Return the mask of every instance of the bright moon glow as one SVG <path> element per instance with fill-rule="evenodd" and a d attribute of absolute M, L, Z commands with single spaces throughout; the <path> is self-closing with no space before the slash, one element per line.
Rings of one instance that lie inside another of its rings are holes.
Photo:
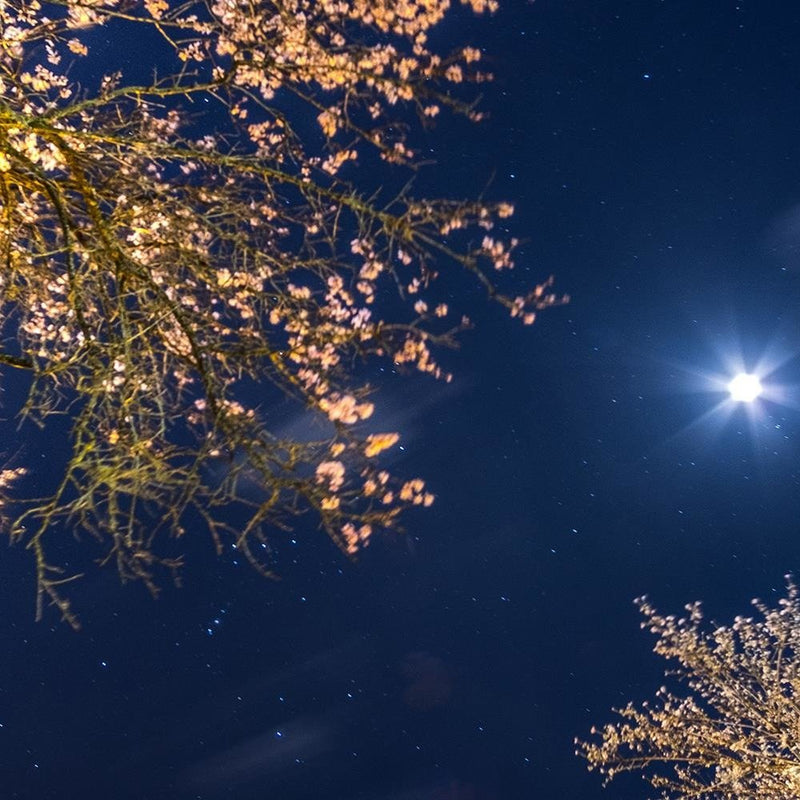
<path fill-rule="evenodd" d="M 759 378 L 752 374 L 740 373 L 731 380 L 728 385 L 728 389 L 731 399 L 738 402 L 752 402 L 762 393 L 762 387 Z"/>

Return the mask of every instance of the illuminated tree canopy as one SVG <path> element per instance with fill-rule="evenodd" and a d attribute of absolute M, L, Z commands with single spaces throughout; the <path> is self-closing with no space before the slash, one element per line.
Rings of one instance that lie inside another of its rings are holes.
<path fill-rule="evenodd" d="M 752 601 L 760 617 L 737 617 L 731 626 L 705 626 L 699 603 L 688 605 L 684 617 L 662 616 L 643 598 L 637 602 L 645 618 L 642 625 L 658 637 L 654 652 L 679 664 L 675 673 L 691 692 L 683 698 L 662 687 L 654 704 L 645 703 L 637 709 L 632 703 L 617 712 L 623 720 L 592 731 L 596 738 L 588 742 L 578 741 L 578 754 L 587 759 L 590 769 L 599 769 L 609 781 L 622 772 L 639 772 L 668 799 L 782 800 L 800 795 L 800 747 L 797 733 L 800 728 L 800 606 L 797 586 L 789 580 L 787 596 L 774 609 L 757 600 Z"/>
<path fill-rule="evenodd" d="M 155 592 L 161 571 L 176 573 L 182 560 L 164 553 L 163 542 L 183 535 L 187 514 L 203 519 L 218 549 L 232 544 L 264 574 L 271 568 L 261 555 L 271 530 L 294 526 L 298 514 L 310 511 L 345 554 L 355 555 L 377 530 L 394 528 L 404 507 L 429 505 L 434 499 L 421 478 L 398 478 L 382 467 L 380 453 L 397 443 L 398 432 L 370 429 L 375 399 L 359 365 L 371 358 L 447 380 L 434 355 L 470 323 L 446 298 L 447 271 L 467 270 L 495 301 L 529 325 L 537 311 L 558 302 L 548 280 L 518 293 L 501 291 L 496 282 L 513 266 L 514 241 L 495 234 L 495 223 L 513 214 L 510 203 L 415 197 L 410 180 L 420 161 L 408 141 L 415 125 L 430 125 L 443 111 L 480 119 L 463 85 L 488 79 L 474 46 L 443 55 L 430 50 L 427 36 L 448 14 L 449 0 L 51 0 L 0 0 L 0 317 L 3 334 L 0 368 L 27 370 L 31 387 L 20 416 L 43 426 L 67 415 L 71 455 L 52 494 L 31 499 L 24 491 L 31 465 L 9 463 L 0 478 L 6 533 L 34 554 L 39 616 L 50 601 L 73 626 L 78 624 L 63 585 L 76 577 L 49 556 L 48 542 L 72 533 L 93 535 L 124 580 L 140 580 Z M 268 407 L 273 397 L 287 397 L 328 424 L 318 441 L 286 440 L 272 425 Z M 98 75 L 92 47 L 99 29 L 130 59 L 153 61 Z M 257 500 L 239 488 L 245 469 L 264 489 Z M 475 13 L 495 11 L 495 0 L 468 0 Z M 221 462 L 226 464 L 222 480 L 209 480 Z M 265 400 L 249 407 L 243 398 L 256 394 Z"/>

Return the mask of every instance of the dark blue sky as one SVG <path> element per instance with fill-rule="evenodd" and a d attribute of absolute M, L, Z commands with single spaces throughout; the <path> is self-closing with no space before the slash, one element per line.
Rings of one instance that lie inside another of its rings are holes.
<path fill-rule="evenodd" d="M 89 577 L 75 595 L 85 626 L 79 635 L 53 620 L 34 625 L 29 560 L 15 549 L 1 552 L 0 795 L 24 800 L 131 799 L 539 800 L 649 797 L 644 782 L 622 779 L 607 789 L 573 755 L 572 738 L 611 718 L 609 707 L 652 697 L 663 669 L 630 601 L 646 592 L 664 612 L 700 598 L 720 623 L 748 610 L 750 597 L 777 598 L 786 572 L 798 571 L 800 401 L 800 14 L 795 3 L 722 0 L 538 0 L 506 3 L 492 21 L 456 15 L 439 33 L 445 43 L 480 45 L 498 78 L 483 97 L 492 119 L 475 128 L 444 120 L 425 140 L 439 164 L 420 180 L 431 192 L 474 196 L 495 173 L 488 194 L 515 202 L 512 232 L 525 240 L 515 277 L 524 287 L 553 272 L 573 302 L 544 314 L 531 329 L 517 325 L 459 277 L 452 292 L 478 325 L 444 361 L 455 374 L 452 385 L 385 375 L 381 429 L 402 431 L 405 448 L 394 471 L 426 476 L 439 499 L 431 510 L 407 518 L 407 537 L 377 542 L 355 567 L 310 528 L 277 549 L 284 580 L 266 583 L 241 564 L 218 562 L 205 544 L 195 544 L 181 590 L 167 588 L 157 602 L 105 572 Z M 776 370 L 765 379 L 773 397 L 747 412 L 723 403 L 711 376 L 727 375 L 735 359 Z M 6 411 L 16 392 L 4 374 Z M 31 458 L 47 454 L 33 436 Z"/>

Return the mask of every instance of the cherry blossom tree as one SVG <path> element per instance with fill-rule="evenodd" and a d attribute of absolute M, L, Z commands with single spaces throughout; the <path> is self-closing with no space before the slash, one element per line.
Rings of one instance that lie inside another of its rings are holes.
<path fill-rule="evenodd" d="M 538 311 L 559 301 L 546 281 L 519 294 L 502 292 L 496 283 L 512 265 L 515 240 L 496 235 L 494 225 L 514 212 L 510 203 L 417 198 L 409 180 L 420 166 L 408 135 L 446 111 L 481 120 L 463 86 L 489 79 L 473 46 L 443 56 L 429 48 L 429 34 L 447 15 L 451 0 L 0 0 L 0 325 L 0 368 L 26 370 L 31 384 L 21 418 L 44 426 L 68 415 L 70 457 L 51 495 L 30 499 L 22 490 L 28 465 L 7 467 L 0 478 L 6 532 L 35 558 L 38 619 L 50 601 L 73 626 L 79 625 L 63 585 L 74 578 L 46 545 L 70 531 L 95 537 L 123 580 L 141 580 L 155 593 L 161 572 L 177 574 L 182 562 L 163 543 L 184 535 L 187 518 L 202 518 L 219 550 L 232 544 L 264 575 L 271 569 L 262 556 L 271 530 L 293 527 L 299 514 L 311 511 L 343 553 L 353 557 L 378 530 L 396 528 L 403 508 L 430 505 L 434 498 L 421 478 L 396 478 L 381 464 L 381 453 L 397 444 L 399 433 L 370 429 L 376 399 L 360 365 L 373 358 L 449 381 L 436 359 L 436 348 L 452 346 L 469 321 L 448 304 L 440 274 L 464 269 L 513 315 L 529 325 Z M 275 429 L 268 409 L 277 396 L 328 422 L 318 441 L 293 441 Z M 144 64 L 100 75 L 91 71 L 98 31 Z M 477 14 L 495 11 L 495 0 L 461 0 Z M 264 489 L 257 500 L 240 488 L 245 477 Z M 243 398 L 257 395 L 264 401 L 248 407 Z"/>
<path fill-rule="evenodd" d="M 704 626 L 700 604 L 687 605 L 685 616 L 660 616 L 644 597 L 637 602 L 644 616 L 643 626 L 658 636 L 654 652 L 679 664 L 675 675 L 691 689 L 689 695 L 681 698 L 662 686 L 654 704 L 629 705 L 617 712 L 623 720 L 592 731 L 596 738 L 589 742 L 578 741 L 578 754 L 586 758 L 590 769 L 598 769 L 609 781 L 622 772 L 639 772 L 668 799 L 782 800 L 800 795 L 800 597 L 796 586 L 787 575 L 788 593 L 774 609 L 757 600 L 753 601 L 759 617 L 737 617 L 731 626 Z"/>

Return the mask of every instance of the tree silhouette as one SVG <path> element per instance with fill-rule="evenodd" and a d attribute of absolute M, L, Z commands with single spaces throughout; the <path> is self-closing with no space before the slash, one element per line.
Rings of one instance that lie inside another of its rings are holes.
<path fill-rule="evenodd" d="M 578 754 L 587 759 L 590 769 L 599 769 L 609 781 L 621 772 L 642 771 L 645 778 L 667 798 L 708 798 L 776 800 L 800 796 L 800 601 L 797 588 L 787 575 L 788 593 L 773 609 L 754 599 L 759 618 L 737 617 L 731 626 L 712 626 L 705 631 L 699 603 L 686 606 L 686 617 L 660 616 L 644 598 L 636 601 L 646 620 L 641 625 L 657 635 L 655 653 L 678 662 L 679 668 L 674 673 L 692 690 L 688 697 L 678 697 L 662 686 L 655 704 L 629 705 L 617 712 L 624 721 L 591 730 L 600 739 L 588 743 L 577 740 Z"/>
<path fill-rule="evenodd" d="M 408 177 L 421 165 L 407 139 L 415 121 L 427 127 L 443 109 L 480 120 L 461 85 L 490 78 L 476 67 L 481 51 L 467 46 L 443 57 L 428 48 L 428 35 L 447 13 L 450 0 L 129 0 L 3 0 L 0 4 L 0 321 L 4 335 L 0 365 L 28 371 L 31 385 L 21 418 L 46 426 L 54 415 L 70 419 L 70 457 L 52 495 L 26 500 L 27 465 L 8 467 L 0 477 L 6 532 L 36 557 L 37 619 L 49 600 L 72 626 L 79 625 L 62 585 L 73 578 L 45 545 L 70 530 L 94 536 L 123 579 L 141 580 L 155 593 L 162 568 L 175 574 L 182 563 L 163 542 L 183 535 L 188 515 L 203 519 L 218 548 L 232 544 L 265 575 L 271 568 L 262 556 L 271 529 L 291 527 L 309 509 L 344 553 L 354 555 L 377 530 L 395 527 L 402 509 L 434 501 L 421 478 L 399 480 L 380 465 L 380 452 L 396 444 L 398 433 L 368 430 L 375 404 L 359 363 L 373 358 L 449 380 L 433 356 L 438 346 L 452 346 L 469 321 L 451 309 L 435 268 L 470 272 L 492 298 L 526 323 L 556 300 L 547 281 L 516 297 L 500 292 L 492 275 L 511 268 L 514 241 L 492 234 L 496 220 L 511 216 L 511 204 L 414 197 Z M 328 421 L 316 442 L 282 437 L 269 412 L 278 397 Z M 91 74 L 94 38 L 99 30 L 126 56 L 127 72 L 154 74 L 152 80 L 128 80 L 121 70 L 73 83 L 75 71 Z M 468 0 L 474 12 L 494 11 L 495 0 Z M 240 487 L 246 479 L 263 487 L 258 500 Z M 243 398 L 257 394 L 264 399 L 248 408 Z M 129 65 L 151 52 L 151 64 Z"/>

